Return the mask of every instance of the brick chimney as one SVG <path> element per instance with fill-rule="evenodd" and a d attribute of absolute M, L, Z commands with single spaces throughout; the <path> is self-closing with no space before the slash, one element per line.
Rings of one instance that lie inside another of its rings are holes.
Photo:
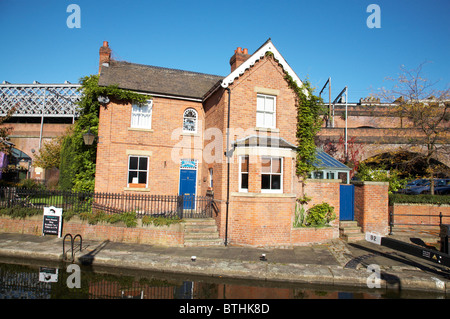
<path fill-rule="evenodd" d="M 250 54 L 248 54 L 248 49 L 244 48 L 243 51 L 241 47 L 239 47 L 235 50 L 235 54 L 231 57 L 230 61 L 231 69 L 231 73 L 250 57 Z"/>
<path fill-rule="evenodd" d="M 100 58 L 99 63 L 99 73 L 100 75 L 101 68 L 104 63 L 110 64 L 111 54 L 111 49 L 109 48 L 108 43 L 107 41 L 103 41 L 103 45 L 104 46 L 100 47 L 99 54 Z"/>

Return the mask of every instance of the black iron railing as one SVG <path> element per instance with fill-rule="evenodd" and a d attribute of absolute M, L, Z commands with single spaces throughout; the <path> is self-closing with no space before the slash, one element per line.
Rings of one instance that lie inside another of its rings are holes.
<path fill-rule="evenodd" d="M 443 213 L 441 212 L 438 214 L 403 214 L 395 213 L 395 214 L 391 211 L 389 214 L 389 224 L 390 230 L 389 234 L 392 235 L 393 233 L 393 227 L 398 226 L 405 226 L 409 227 L 413 229 L 419 227 L 425 226 L 438 227 L 445 223 L 450 223 L 450 216 L 441 214 Z M 436 220 L 436 222 L 414 222 L 414 220 L 421 217 L 426 217 L 430 220 Z M 411 216 L 413 218 L 407 218 Z M 444 218 L 448 218 L 444 221 Z"/>
<path fill-rule="evenodd" d="M 129 212 L 135 212 L 138 218 L 146 216 L 156 216 L 186 218 L 201 218 L 212 217 L 213 213 L 213 198 L 209 196 L 162 195 L 123 194 L 119 193 L 87 192 L 79 192 L 55 190 L 35 189 L 7 188 L 0 188 L 0 209 L 11 208 L 17 208 L 42 209 L 49 206 L 61 208 L 65 211 L 70 211 L 74 213 L 102 211 L 107 214 L 119 214 Z"/>

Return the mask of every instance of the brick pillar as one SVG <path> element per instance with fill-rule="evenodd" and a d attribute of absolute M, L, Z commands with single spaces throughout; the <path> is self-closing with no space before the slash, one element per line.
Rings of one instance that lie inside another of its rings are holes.
<path fill-rule="evenodd" d="M 375 232 L 383 235 L 387 235 L 389 231 L 389 221 L 388 202 L 389 204 L 388 192 L 389 182 L 369 182 L 352 182 L 355 186 L 355 219 L 364 232 Z"/>

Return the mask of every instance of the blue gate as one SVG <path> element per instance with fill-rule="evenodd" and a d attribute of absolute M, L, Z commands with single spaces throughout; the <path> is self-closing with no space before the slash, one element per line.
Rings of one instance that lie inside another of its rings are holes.
<path fill-rule="evenodd" d="M 340 185 L 340 220 L 343 221 L 353 221 L 354 219 L 354 185 Z"/>
<path fill-rule="evenodd" d="M 179 194 L 183 196 L 183 209 L 195 209 L 195 203 L 196 181 L 196 170 L 180 169 L 180 179 Z"/>

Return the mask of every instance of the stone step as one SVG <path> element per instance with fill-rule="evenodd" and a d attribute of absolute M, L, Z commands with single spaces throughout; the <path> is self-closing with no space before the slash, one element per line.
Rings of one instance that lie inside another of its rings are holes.
<path fill-rule="evenodd" d="M 339 228 L 339 233 L 341 238 L 348 242 L 354 242 L 362 240 L 366 239 L 365 238 L 365 234 L 361 231 L 361 227 L 359 227 L 357 222 L 355 221 L 340 221 Z"/>
<path fill-rule="evenodd" d="M 202 239 L 185 239 L 184 244 L 185 247 L 192 247 L 211 246 L 219 246 L 223 245 L 223 240 L 219 238 L 215 239 L 206 239 L 208 240 Z"/>
<path fill-rule="evenodd" d="M 201 219 L 185 219 L 185 225 L 184 246 L 188 247 L 211 246 L 215 246 L 222 245 L 223 242 L 219 235 L 216 224 L 214 219 L 210 218 L 203 218 Z"/>
<path fill-rule="evenodd" d="M 358 227 L 357 221 L 340 221 L 339 224 L 340 227 Z"/>
<path fill-rule="evenodd" d="M 354 242 L 358 241 L 365 240 L 365 234 L 360 232 L 361 233 L 353 233 L 345 234 L 341 237 L 348 242 Z"/>
<path fill-rule="evenodd" d="M 212 232 L 197 232 L 185 233 L 185 234 L 184 238 L 189 240 L 190 239 L 215 239 L 219 238 L 218 232 L 216 231 Z"/>
<path fill-rule="evenodd" d="M 196 224 L 192 225 L 185 225 L 185 232 L 212 232 L 217 231 L 217 229 L 216 225 L 199 225 Z"/>
<path fill-rule="evenodd" d="M 216 223 L 215 220 L 212 218 L 207 218 L 191 219 L 185 218 L 187 219 L 183 219 L 185 223 L 185 225 L 214 225 L 215 227 Z"/>
<path fill-rule="evenodd" d="M 354 233 L 361 233 L 361 227 L 347 227 L 343 228 L 339 228 L 340 232 L 341 233 L 345 234 Z"/>

